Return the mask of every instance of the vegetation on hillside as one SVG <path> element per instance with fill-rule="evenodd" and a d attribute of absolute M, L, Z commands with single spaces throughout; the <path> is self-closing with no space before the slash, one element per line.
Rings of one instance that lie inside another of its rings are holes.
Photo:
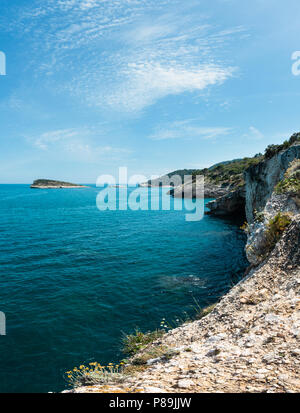
<path fill-rule="evenodd" d="M 221 162 L 209 168 L 199 169 L 187 169 L 177 170 L 165 175 L 162 177 L 148 182 L 155 186 L 155 185 L 161 181 L 163 182 L 163 178 L 171 178 L 176 175 L 181 177 L 183 179 L 184 176 L 190 175 L 194 176 L 199 175 L 204 175 L 207 182 L 217 185 L 222 185 L 226 188 L 228 186 L 233 189 L 244 185 L 244 171 L 250 167 L 259 163 L 266 159 L 269 159 L 281 151 L 287 149 L 294 144 L 299 143 L 300 145 L 300 133 L 294 133 L 290 139 L 285 141 L 280 145 L 269 145 L 266 149 L 264 154 L 259 153 L 253 157 L 246 157 L 242 159 L 237 159 L 230 161 Z"/>
<path fill-rule="evenodd" d="M 160 329 L 161 330 L 155 330 L 150 332 L 144 333 L 138 329 L 136 329 L 134 334 L 124 335 L 123 340 L 123 352 L 130 355 L 133 355 L 137 353 L 159 338 L 164 334 L 164 331 Z"/>
<path fill-rule="evenodd" d="M 278 194 L 290 193 L 296 195 L 300 195 L 300 161 L 299 159 L 295 159 L 287 170 L 282 181 L 279 182 L 275 188 L 275 192 Z"/>
<path fill-rule="evenodd" d="M 299 143 L 300 145 L 300 133 L 296 133 L 292 135 L 290 139 L 283 142 L 283 144 L 279 145 L 270 145 L 267 147 L 264 155 L 265 159 L 269 159 L 281 151 L 287 149 L 294 144 Z"/>
<path fill-rule="evenodd" d="M 255 157 L 251 158 L 244 158 L 239 160 L 235 160 L 231 162 L 222 163 L 215 166 L 211 168 L 207 168 L 200 170 L 195 171 L 194 175 L 204 175 L 207 181 L 217 185 L 220 185 L 236 187 L 244 185 L 244 179 L 243 175 L 245 170 L 251 166 L 257 164 L 263 160 L 263 155 L 258 153 Z"/>
<path fill-rule="evenodd" d="M 272 251 L 274 247 L 281 237 L 286 228 L 290 225 L 291 221 L 291 216 L 287 213 L 282 213 L 280 212 L 268 222 L 267 226 L 266 237 L 265 254 L 268 254 L 267 255 Z"/>

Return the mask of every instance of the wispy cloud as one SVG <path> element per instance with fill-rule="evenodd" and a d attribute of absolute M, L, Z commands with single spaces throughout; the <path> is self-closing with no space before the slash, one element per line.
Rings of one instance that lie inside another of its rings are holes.
<path fill-rule="evenodd" d="M 128 112 L 139 111 L 165 97 L 169 96 L 202 91 L 209 87 L 221 84 L 233 75 L 235 69 L 223 59 L 224 44 L 243 31 L 243 27 L 236 27 L 220 30 L 216 27 L 210 26 L 204 17 L 185 11 L 185 6 L 179 2 L 148 0 L 37 0 L 20 13 L 15 23 L 10 26 L 11 30 L 22 30 L 24 38 L 30 37 L 30 42 L 34 47 L 33 54 L 41 74 L 48 75 L 48 81 L 62 79 L 60 90 L 64 92 L 68 91 L 93 106 Z"/>
<path fill-rule="evenodd" d="M 133 64 L 129 65 L 123 72 L 124 78 L 121 84 L 116 87 L 111 91 L 107 91 L 103 97 L 109 106 L 130 111 L 138 111 L 154 103 L 160 99 L 170 95 L 178 95 L 187 92 L 201 91 L 210 86 L 223 83 L 226 79 L 232 75 L 232 68 L 221 68 L 215 65 L 210 65 L 200 66 L 189 69 L 184 65 L 168 64 L 164 65 L 157 62 L 145 62 L 147 63 Z M 96 103 L 97 96 L 93 96 L 92 99 Z"/>
<path fill-rule="evenodd" d="M 43 150 L 47 150 L 53 145 L 61 144 L 61 143 L 65 144 L 66 142 L 70 142 L 70 140 L 76 137 L 77 138 L 79 134 L 79 132 L 75 130 L 71 129 L 61 129 L 63 130 L 58 130 L 47 132 L 44 133 L 37 137 L 32 140 L 32 143 L 38 148 Z"/>
<path fill-rule="evenodd" d="M 253 126 L 250 126 L 249 129 L 249 131 L 245 134 L 244 135 L 245 138 L 252 140 L 260 140 L 264 139 L 265 136 L 264 135 L 260 130 Z"/>
<path fill-rule="evenodd" d="M 103 145 L 99 145 L 99 138 L 95 141 L 94 131 L 87 128 L 85 129 L 64 129 L 45 132 L 38 136 L 27 138 L 27 141 L 32 145 L 39 150 L 58 155 L 67 156 L 69 159 L 86 162 L 96 162 L 109 156 L 109 160 L 115 160 L 132 153 L 132 151 L 128 149 L 116 147 L 103 143 Z"/>
<path fill-rule="evenodd" d="M 228 135 L 232 130 L 231 128 L 223 127 L 209 127 L 199 126 L 199 121 L 195 120 L 186 120 L 184 121 L 175 121 L 170 124 L 163 127 L 158 128 L 149 138 L 153 140 L 179 139 L 189 139 L 193 138 L 210 139 L 216 138 L 222 136 Z"/>

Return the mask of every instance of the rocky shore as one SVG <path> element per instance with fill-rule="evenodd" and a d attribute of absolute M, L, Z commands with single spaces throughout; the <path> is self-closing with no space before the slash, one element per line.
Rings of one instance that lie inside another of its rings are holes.
<path fill-rule="evenodd" d="M 154 348 L 163 345 L 173 351 L 174 356 L 168 361 L 163 358 L 148 360 L 146 369 L 141 373 L 123 378 L 119 383 L 112 382 L 101 385 L 77 388 L 70 391 L 75 393 L 88 392 L 155 392 L 160 393 L 179 392 L 248 392 L 253 393 L 270 392 L 300 392 L 299 370 L 300 366 L 300 351 L 299 347 L 300 331 L 300 273 L 299 269 L 300 259 L 299 243 L 300 239 L 300 215 L 297 215 L 269 258 L 258 268 L 253 270 L 219 302 L 211 313 L 199 321 L 192 322 L 173 330 L 151 345 Z"/>
<path fill-rule="evenodd" d="M 210 203 L 211 214 L 219 216 L 245 213 L 247 220 L 245 228 L 247 239 L 246 251 L 250 266 L 243 279 L 199 320 L 187 323 L 165 334 L 155 342 L 149 344 L 132 357 L 128 365 L 130 373 L 120 375 L 117 380 L 112 380 L 102 384 L 75 388 L 69 392 L 79 393 L 84 392 L 154 392 L 158 393 L 177 392 L 226 392 L 272 393 L 300 391 L 300 351 L 299 347 L 300 333 L 300 134 L 293 136 L 287 144 L 268 150 L 264 159 L 246 170 L 244 177 L 246 185 L 238 185 L 231 191 Z M 158 348 L 163 354 L 150 358 L 149 354 L 159 354 Z"/>

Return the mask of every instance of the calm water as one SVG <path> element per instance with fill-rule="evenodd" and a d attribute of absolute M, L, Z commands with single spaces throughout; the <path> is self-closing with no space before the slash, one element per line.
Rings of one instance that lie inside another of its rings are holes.
<path fill-rule="evenodd" d="M 62 374 L 77 365 L 97 360 L 103 363 L 118 361 L 123 356 L 121 352 L 121 332 L 131 333 L 138 325 L 143 330 L 158 328 L 163 317 L 170 321 L 182 316 L 185 311 L 192 315 L 195 298 L 202 307 L 214 302 L 238 280 L 247 263 L 243 251 L 245 238 L 235 223 L 207 216 L 199 222 L 185 222 L 185 211 L 114 211 L 100 212 L 96 207 L 96 197 L 99 189 L 93 187 L 85 189 L 34 190 L 24 185 L 0 185 L 0 275 L 1 279 L 0 302 L 0 311 L 5 312 L 7 319 L 7 336 L 0 336 L 0 392 L 37 392 L 58 391 L 67 387 Z M 159 196 L 159 189 L 153 189 L 155 196 Z M 161 197 L 167 197 L 164 188 Z"/>

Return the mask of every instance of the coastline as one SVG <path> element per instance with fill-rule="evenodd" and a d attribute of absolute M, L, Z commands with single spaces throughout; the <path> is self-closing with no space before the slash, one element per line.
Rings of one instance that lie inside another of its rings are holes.
<path fill-rule="evenodd" d="M 244 198 L 239 197 L 238 204 L 232 196 L 238 189 L 212 202 L 211 215 L 220 216 L 232 216 L 234 211 L 241 208 L 241 199 L 244 199 L 247 218 L 245 228 L 248 238 L 245 250 L 250 264 L 242 280 L 225 295 L 221 299 L 219 303 L 204 312 L 200 321 L 188 322 L 170 331 L 157 340 L 144 346 L 127 361 L 123 375 L 115 376 L 111 374 L 105 384 L 101 383 L 85 387 L 76 386 L 67 392 L 81 393 L 85 392 L 158 393 L 194 393 L 209 392 L 233 393 L 244 392 L 255 393 L 300 392 L 300 382 L 298 372 L 300 361 L 300 352 L 298 346 L 300 335 L 300 196 L 297 184 L 300 165 L 300 143 L 292 144 L 286 148 L 279 147 L 268 157 L 245 171 L 245 189 Z M 295 138 L 299 140 L 299 133 L 290 139 Z"/>
<path fill-rule="evenodd" d="M 134 361 L 162 346 L 166 348 L 172 356 L 168 361 L 165 357 L 149 359 L 143 372 L 125 378 L 119 383 L 109 382 L 103 385 L 76 388 L 64 392 L 83 393 L 111 393 L 115 392 L 126 393 L 182 393 L 211 393 L 218 392 L 225 393 L 300 392 L 300 380 L 297 373 L 300 361 L 298 342 L 300 337 L 299 320 L 300 300 L 296 297 L 299 290 L 299 270 L 300 252 L 295 250 L 295 241 L 300 237 L 300 213 L 294 219 L 290 228 L 278 244 L 268 260 L 258 268 L 251 270 L 249 274 L 226 294 L 210 313 L 199 321 L 187 323 L 167 333 L 135 356 L 131 361 L 134 366 Z"/>

